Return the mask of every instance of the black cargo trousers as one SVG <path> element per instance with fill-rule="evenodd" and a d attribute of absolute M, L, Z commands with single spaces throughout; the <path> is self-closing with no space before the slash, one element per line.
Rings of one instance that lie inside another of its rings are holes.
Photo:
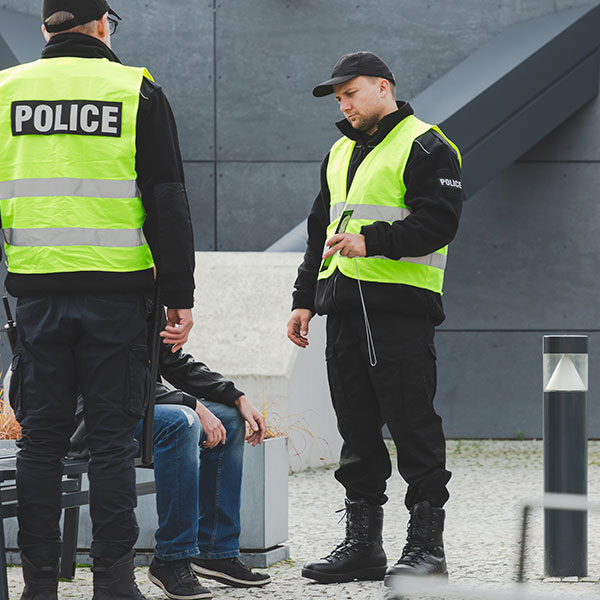
<path fill-rule="evenodd" d="M 139 531 L 134 512 L 136 503 L 134 458 L 138 448 L 134 436 L 135 429 L 146 408 L 150 386 L 150 378 L 146 340 L 146 305 L 143 295 L 64 295 L 23 297 L 18 299 L 16 316 L 18 343 L 13 359 L 9 399 L 23 430 L 17 460 L 19 547 L 33 562 L 59 557 L 61 548 L 59 521 L 61 510 L 61 459 L 68 453 L 70 437 L 75 429 L 75 410 L 78 391 L 82 393 L 90 459 L 89 468 L 90 510 L 93 526 L 93 538 L 90 555 L 96 558 L 119 558 L 130 550 L 137 539 Z"/>
<path fill-rule="evenodd" d="M 339 430 L 343 440 L 339 467 L 334 476 L 345 488 L 349 500 L 365 499 L 374 504 L 382 505 L 387 501 L 386 482 L 392 471 L 390 457 L 382 436 L 382 425 L 387 424 L 397 449 L 397 461 L 399 472 L 408 484 L 405 502 L 407 508 L 427 499 L 433 507 L 442 507 L 449 497 L 446 485 L 452 475 L 445 467 L 445 441 L 441 419 L 434 409 L 433 402 L 436 389 L 436 365 L 433 324 L 426 318 L 379 312 L 368 313 L 377 361 L 374 367 L 370 364 L 363 314 L 356 312 L 342 312 L 327 315 L 327 336 L 326 357 L 330 390 Z"/>

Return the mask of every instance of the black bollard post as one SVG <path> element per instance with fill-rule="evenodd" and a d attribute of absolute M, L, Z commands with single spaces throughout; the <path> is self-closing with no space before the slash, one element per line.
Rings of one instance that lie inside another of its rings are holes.
<path fill-rule="evenodd" d="M 587 495 L 587 444 L 588 336 L 543 336 L 544 435 L 544 492 L 549 493 L 561 493 Z M 587 512 L 544 509 L 545 575 L 553 577 L 588 576 L 587 542 Z"/>

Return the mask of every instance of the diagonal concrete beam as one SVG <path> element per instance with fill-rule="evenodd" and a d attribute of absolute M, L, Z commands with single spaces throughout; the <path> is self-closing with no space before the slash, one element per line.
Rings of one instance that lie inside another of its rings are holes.
<path fill-rule="evenodd" d="M 411 101 L 417 115 L 429 122 L 439 124 L 446 134 L 458 144 L 463 154 L 463 183 L 467 196 L 471 196 L 491 181 L 502 171 L 598 94 L 600 69 L 600 1 L 590 5 L 565 11 L 511 26 L 475 52 Z M 266 251 L 303 251 L 306 243 L 306 222 L 302 222 L 270 247 Z"/>

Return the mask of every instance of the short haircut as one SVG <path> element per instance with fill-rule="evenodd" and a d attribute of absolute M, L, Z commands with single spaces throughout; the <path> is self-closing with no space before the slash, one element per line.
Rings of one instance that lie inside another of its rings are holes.
<path fill-rule="evenodd" d="M 396 85 L 391 81 L 383 77 L 367 75 L 368 76 L 364 76 L 371 81 L 374 84 L 381 79 L 385 79 L 388 81 L 392 95 L 396 98 Z"/>
<path fill-rule="evenodd" d="M 74 19 L 76 17 L 71 12 L 65 11 L 57 11 L 47 18 L 44 24 L 53 26 L 62 25 Z M 72 32 L 77 32 L 90 34 L 95 32 L 97 21 L 90 21 L 88 23 L 77 25 L 70 29 L 58 32 L 47 32 L 52 36 L 59 33 Z"/>

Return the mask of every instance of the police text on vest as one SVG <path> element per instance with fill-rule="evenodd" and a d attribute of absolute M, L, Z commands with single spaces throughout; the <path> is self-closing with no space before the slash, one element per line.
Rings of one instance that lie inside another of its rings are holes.
<path fill-rule="evenodd" d="M 105 102 L 81 100 L 62 100 L 60 101 L 12 101 L 11 110 L 12 132 L 13 136 L 28 135 L 51 135 L 61 134 L 121 137 L 122 111 L 122 102 Z"/>

